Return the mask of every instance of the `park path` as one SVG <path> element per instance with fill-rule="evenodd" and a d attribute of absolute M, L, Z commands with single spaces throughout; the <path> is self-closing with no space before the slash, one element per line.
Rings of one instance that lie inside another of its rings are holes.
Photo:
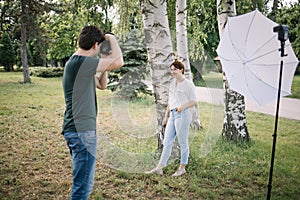
<path fill-rule="evenodd" d="M 280 99 L 279 113 L 279 117 L 296 120 L 300 121 L 300 100 L 298 99 L 294 99 L 284 97 Z M 210 88 L 206 87 L 196 87 L 196 93 L 198 101 L 210 103 L 218 105 L 223 105 L 224 100 L 223 99 L 223 89 Z M 250 100 L 246 99 L 245 100 L 246 106 L 246 110 L 265 114 L 275 116 L 276 114 L 276 108 L 277 100 L 275 100 L 263 106 L 260 105 Z M 151 81 L 144 81 L 144 82 L 151 90 L 153 89 Z"/>
<path fill-rule="evenodd" d="M 296 99 L 282 97 L 280 100 L 279 113 L 279 117 L 281 117 L 289 119 L 298 120 L 300 121 L 300 100 Z M 218 105 L 222 105 L 223 103 L 223 90 L 221 89 L 210 88 L 204 87 L 196 87 L 196 93 L 198 100 L 198 101 L 210 103 Z M 274 116 L 276 115 L 276 108 L 277 100 L 274 100 L 274 101 L 267 104 L 268 105 L 261 106 L 251 100 L 245 99 L 246 106 L 246 110 L 256 112 L 262 113 Z"/>

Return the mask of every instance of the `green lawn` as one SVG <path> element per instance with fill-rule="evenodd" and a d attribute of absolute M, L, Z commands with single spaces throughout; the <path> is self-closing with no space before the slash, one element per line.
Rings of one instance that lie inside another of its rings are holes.
<path fill-rule="evenodd" d="M 292 98 L 295 98 L 300 99 L 300 75 L 296 75 L 293 80 L 291 92 L 293 94 L 288 97 Z"/>
<path fill-rule="evenodd" d="M 223 80 L 222 73 L 212 72 L 203 75 L 203 80 L 199 81 L 195 81 L 194 84 L 197 86 L 204 87 L 219 88 L 219 89 L 223 88 Z"/>
<path fill-rule="evenodd" d="M 224 141 L 219 137 L 222 126 L 223 112 L 221 107 L 199 102 L 199 116 L 204 128 L 199 131 L 192 131 L 190 135 L 190 144 L 191 154 L 187 168 L 188 173 L 182 177 L 176 178 L 170 177 L 179 164 L 175 156 L 166 168 L 163 176 L 155 175 L 146 175 L 142 173 L 154 166 L 159 158 L 155 152 L 157 141 L 155 134 L 155 107 L 152 97 L 132 102 L 121 101 L 108 91 L 98 91 L 98 128 L 99 148 L 94 190 L 90 199 L 238 199 L 266 199 L 274 124 L 274 117 L 252 112 L 247 112 L 247 121 L 251 140 L 250 144 L 232 144 Z M 55 78 L 47 79 L 32 77 L 33 84 L 22 84 L 22 73 L 0 73 L 0 199 L 6 200 L 17 199 L 59 199 L 63 200 L 68 199 L 72 181 L 70 156 L 63 137 L 60 133 L 64 109 L 64 103 L 61 85 L 61 78 Z M 300 195 L 300 156 L 300 122 L 281 118 L 278 125 L 276 153 L 273 177 L 272 199 L 298 199 Z M 298 78 L 295 85 L 300 82 Z"/>

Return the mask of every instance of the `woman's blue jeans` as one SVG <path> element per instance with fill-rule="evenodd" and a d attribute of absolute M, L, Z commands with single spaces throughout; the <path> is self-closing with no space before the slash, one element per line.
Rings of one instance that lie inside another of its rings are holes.
<path fill-rule="evenodd" d="M 192 120 L 192 117 L 190 112 L 189 109 L 185 109 L 184 111 L 180 112 L 175 111 L 175 109 L 170 111 L 170 116 L 167 123 L 166 128 L 165 135 L 163 143 L 163 149 L 160 160 L 159 164 L 163 167 L 166 166 L 168 160 L 171 154 L 173 143 L 175 139 L 176 135 L 177 136 L 180 147 L 181 157 L 180 164 L 187 165 L 188 163 L 189 152 L 188 139 L 188 133 L 190 124 Z"/>
<path fill-rule="evenodd" d="M 96 163 L 96 158 L 97 140 L 96 131 L 92 131 L 78 132 L 68 132 L 64 133 L 64 136 L 70 151 L 72 158 L 73 180 L 72 190 L 70 200 L 87 200 L 89 195 L 92 191 L 94 182 L 95 169 Z"/>

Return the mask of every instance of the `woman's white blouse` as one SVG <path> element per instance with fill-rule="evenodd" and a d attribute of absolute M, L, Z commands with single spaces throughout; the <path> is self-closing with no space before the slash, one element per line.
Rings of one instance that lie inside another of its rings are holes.
<path fill-rule="evenodd" d="M 197 101 L 194 84 L 189 80 L 185 79 L 183 81 L 176 84 L 176 80 L 177 79 L 173 78 L 170 84 L 169 91 L 169 98 L 168 102 L 170 107 L 170 110 L 180 107 L 184 104 L 185 104 L 191 101 Z"/>

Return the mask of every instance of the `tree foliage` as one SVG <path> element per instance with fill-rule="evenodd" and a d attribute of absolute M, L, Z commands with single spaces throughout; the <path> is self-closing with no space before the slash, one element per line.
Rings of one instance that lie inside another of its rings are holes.
<path fill-rule="evenodd" d="M 244 13 L 250 12 L 256 9 L 257 9 L 261 12 L 266 14 L 269 10 L 267 6 L 268 1 L 264 0 L 246 0 L 242 1 L 236 1 L 237 15 L 246 14 Z"/>
<path fill-rule="evenodd" d="M 4 33 L 1 38 L 0 43 L 0 64 L 4 66 L 5 71 L 13 71 L 13 67 L 16 61 L 16 56 L 13 47 L 10 37 L 8 33 Z"/>
<path fill-rule="evenodd" d="M 144 43 L 144 36 L 140 30 L 136 29 L 130 32 L 124 39 L 120 41 L 120 45 L 122 46 L 123 54 L 125 65 L 121 68 L 110 73 L 109 78 L 111 84 L 108 85 L 108 88 L 113 91 L 117 91 L 117 93 L 124 98 L 129 99 L 133 99 L 137 98 L 141 94 L 152 94 L 152 91 L 149 90 L 147 86 L 142 80 L 145 80 L 148 71 L 147 64 L 147 54 L 146 49 Z"/>
<path fill-rule="evenodd" d="M 114 19 L 118 18 L 118 23 L 114 28 L 113 26 L 113 31 L 116 32 L 116 31 L 120 33 L 120 37 L 124 37 L 133 29 L 138 29 L 142 31 L 143 29 L 142 11 L 140 1 L 134 0 L 126 0 L 128 1 L 120 0 L 114 0 L 114 7 L 117 11 L 118 16 L 119 14 L 119 19 L 117 16 L 113 16 L 113 20 Z"/>
<path fill-rule="evenodd" d="M 78 35 L 82 27 L 88 25 L 95 25 L 99 27 L 102 31 L 106 31 L 110 32 L 112 24 L 108 17 L 108 10 L 112 5 L 112 1 L 96 0 L 98 1 L 86 0 L 81 1 L 77 0 L 74 1 L 68 0 L 66 1 L 62 1 L 62 10 L 46 13 L 42 16 L 47 20 L 42 25 L 48 33 L 49 39 L 49 45 L 47 57 L 48 60 L 52 60 L 61 61 L 61 65 L 63 66 L 69 56 L 71 56 L 77 47 L 77 41 Z"/>
<path fill-rule="evenodd" d="M 132 0 L 125 1 L 121 0 L 58 0 L 26 0 L 28 11 L 26 19 L 27 27 L 27 46 L 28 54 L 32 55 L 32 59 L 28 59 L 29 65 L 45 65 L 47 62 L 56 65 L 60 61 L 62 66 L 66 58 L 70 56 L 76 47 L 78 34 L 83 25 L 92 24 L 99 26 L 101 29 L 114 32 L 120 38 L 125 37 L 128 32 L 133 28 L 142 30 L 143 26 L 140 1 Z M 189 52 L 191 60 L 206 60 L 208 55 L 212 58 L 216 56 L 216 49 L 219 41 L 216 16 L 216 6 L 214 1 L 208 0 L 189 0 L 187 13 L 188 15 L 187 24 L 188 38 L 190 39 Z M 15 52 L 20 52 L 20 33 L 21 5 L 19 0 L 0 0 L 0 34 L 8 32 L 11 37 L 12 42 Z M 288 6 L 280 6 L 282 1 L 277 1 L 279 5 L 276 12 L 276 22 L 289 25 L 289 37 L 298 58 L 300 49 L 299 44 L 299 3 L 294 3 Z M 236 1 L 237 14 L 243 14 L 257 8 L 262 12 L 272 18 L 270 10 L 267 6 L 270 0 L 247 0 L 243 1 Z M 168 14 L 170 30 L 175 30 L 175 0 L 168 0 Z M 15 62 L 20 63 L 20 57 L 18 54 Z M 110 15 L 114 12 L 118 13 L 115 15 Z"/>
<path fill-rule="evenodd" d="M 202 1 L 192 0 L 192 3 L 189 4 L 188 11 L 188 31 L 189 37 L 194 42 L 190 46 L 190 51 L 191 51 L 190 55 L 192 59 L 197 60 L 205 60 L 205 51 L 213 57 L 217 55 L 215 51 L 217 47 L 219 38 L 218 37 L 217 15 L 216 10 L 216 5 L 214 1 L 208 1 L 210 0 Z"/>
<path fill-rule="evenodd" d="M 289 40 L 291 41 L 293 49 L 297 57 L 300 58 L 300 22 L 299 18 L 300 14 L 300 3 L 294 3 L 296 4 L 291 4 L 288 6 L 286 6 L 276 12 L 276 22 L 280 24 L 284 24 L 289 26 Z M 300 67 L 298 64 L 297 73 L 298 74 L 300 74 Z"/>

